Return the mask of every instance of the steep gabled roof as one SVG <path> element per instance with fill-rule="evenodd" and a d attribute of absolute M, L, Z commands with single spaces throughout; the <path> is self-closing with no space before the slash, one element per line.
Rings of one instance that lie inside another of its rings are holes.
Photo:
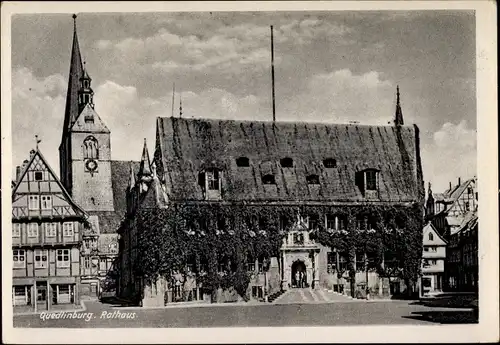
<path fill-rule="evenodd" d="M 365 169 L 375 169 L 379 171 L 379 198 L 374 201 L 399 202 L 423 201 L 424 195 L 419 149 L 418 127 L 414 126 L 369 126 L 346 124 L 334 124 L 221 120 L 168 118 L 157 118 L 157 145 L 161 150 L 161 164 L 169 200 L 203 200 L 203 194 L 198 182 L 198 173 L 207 168 L 217 168 L 221 170 L 224 178 L 223 196 L 224 200 L 253 201 L 367 201 L 356 184 L 356 173 Z M 261 177 L 266 174 L 275 174 L 276 185 L 263 185 Z M 241 156 L 249 158 L 250 167 L 237 167 L 235 160 Z M 279 163 L 285 156 L 293 159 L 293 168 L 283 168 Z M 319 175 L 320 185 L 307 185 L 307 175 Z M 322 161 L 328 157 L 336 160 L 337 168 L 325 168 Z"/>
<path fill-rule="evenodd" d="M 430 232 L 431 232 L 437 236 L 441 241 L 441 243 L 434 241 L 433 241 L 432 245 L 445 245 L 447 242 L 444 238 L 434 226 L 431 222 L 429 222 L 424 226 L 423 230 L 424 240 L 423 238 L 424 244 L 425 245 L 430 245 L 430 243 L 427 243 L 426 237 L 425 235 Z"/>
<path fill-rule="evenodd" d="M 31 154 L 30 160 L 21 173 L 19 178 L 16 183 L 13 187 L 12 192 L 12 200 L 14 201 L 19 190 L 22 186 L 28 172 L 32 170 L 38 171 L 47 170 L 50 175 L 50 179 L 51 183 L 55 183 L 55 189 L 53 186 L 51 191 L 55 192 L 56 191 L 62 193 L 67 202 L 71 205 L 73 209 L 76 213 L 81 215 L 87 219 L 88 214 L 78 205 L 74 201 L 64 187 L 57 176 L 52 169 L 40 151 L 38 150 L 32 150 L 33 154 Z M 25 182 L 26 185 L 31 182 Z"/>
<path fill-rule="evenodd" d="M 441 212 L 447 212 L 460 197 L 471 183 L 475 181 L 475 179 L 469 179 L 446 190 L 444 193 L 434 193 L 433 195 L 436 202 L 443 202 L 449 205 Z"/>

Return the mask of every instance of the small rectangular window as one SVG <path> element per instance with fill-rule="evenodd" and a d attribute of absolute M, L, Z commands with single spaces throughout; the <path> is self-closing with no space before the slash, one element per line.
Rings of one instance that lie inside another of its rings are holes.
<path fill-rule="evenodd" d="M 327 254 L 327 273 L 333 273 L 335 272 L 336 264 L 336 252 L 330 252 L 328 253 Z"/>
<path fill-rule="evenodd" d="M 43 180 L 43 172 L 39 171 L 36 171 L 34 174 L 35 181 L 39 181 Z"/>
<path fill-rule="evenodd" d="M 69 255 L 69 249 L 58 249 L 57 252 L 57 267 L 68 267 L 70 266 Z"/>
<path fill-rule="evenodd" d="M 326 228 L 329 229 L 333 230 L 336 229 L 335 222 L 335 216 L 331 215 L 327 215 L 326 218 Z"/>
<path fill-rule="evenodd" d="M 39 199 L 38 195 L 30 195 L 29 198 L 29 210 L 38 210 L 40 206 L 39 205 Z"/>
<path fill-rule="evenodd" d="M 318 228 L 319 222 L 319 217 L 316 215 L 312 215 L 308 217 L 308 226 L 309 230 L 314 230 Z"/>
<path fill-rule="evenodd" d="M 48 254 L 48 250 L 44 249 L 35 249 L 35 268 L 47 268 L 47 262 Z"/>
<path fill-rule="evenodd" d="M 23 250 L 19 250 L 15 249 L 14 251 L 13 249 L 13 267 L 16 268 L 24 268 L 25 266 L 25 251 Z"/>
<path fill-rule="evenodd" d="M 366 190 L 377 190 L 377 182 L 376 180 L 377 176 L 377 172 L 374 170 L 369 170 L 365 172 L 366 182 Z"/>
<path fill-rule="evenodd" d="M 12 226 L 12 237 L 15 238 L 19 238 L 21 235 L 21 230 L 22 224 L 18 223 L 13 223 Z"/>
<path fill-rule="evenodd" d="M 39 237 L 38 236 L 38 224 L 36 223 L 32 223 L 28 224 L 28 237 L 33 238 Z"/>
<path fill-rule="evenodd" d="M 42 201 L 41 206 L 42 210 L 48 210 L 52 209 L 52 197 L 50 196 L 42 196 L 41 199 Z"/>
<path fill-rule="evenodd" d="M 45 230 L 45 236 L 48 237 L 56 237 L 57 229 L 57 223 L 46 223 L 44 224 Z"/>
<path fill-rule="evenodd" d="M 72 237 L 74 233 L 73 224 L 73 222 L 67 222 L 63 223 L 63 236 L 66 237 Z"/>
<path fill-rule="evenodd" d="M 208 184 L 208 189 L 211 190 L 219 190 L 219 174 L 218 170 L 210 170 L 212 171 L 207 171 L 205 175 L 206 175 L 207 180 Z"/>
<path fill-rule="evenodd" d="M 84 257 L 84 267 L 85 269 L 89 269 L 90 267 L 90 258 L 88 257 Z"/>

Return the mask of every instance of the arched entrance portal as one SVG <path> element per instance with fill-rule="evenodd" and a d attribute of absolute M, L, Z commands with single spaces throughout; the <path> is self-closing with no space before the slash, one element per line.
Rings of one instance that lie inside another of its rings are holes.
<path fill-rule="evenodd" d="M 306 266 L 304 262 L 300 260 L 296 260 L 292 265 L 291 269 L 291 273 L 292 277 L 291 276 L 292 287 L 297 288 L 303 288 L 307 287 L 308 283 L 307 282 L 307 277 Z"/>

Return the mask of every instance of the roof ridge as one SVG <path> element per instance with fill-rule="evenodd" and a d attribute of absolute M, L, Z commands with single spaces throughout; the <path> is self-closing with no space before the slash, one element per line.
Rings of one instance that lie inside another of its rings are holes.
<path fill-rule="evenodd" d="M 225 122 L 244 123 L 263 124 L 267 123 L 271 124 L 308 125 L 315 126 L 313 125 L 332 126 L 343 126 L 360 127 L 379 128 L 377 127 L 386 128 L 394 128 L 394 125 L 384 124 L 376 124 L 348 123 L 318 122 L 320 121 L 283 121 L 261 120 L 235 119 L 211 118 L 189 118 L 167 117 L 162 117 L 160 116 L 156 119 L 167 120 L 171 120 L 191 122 L 197 121 L 216 122 Z M 413 124 L 409 125 L 402 125 L 397 127 L 408 128 L 412 128 L 415 126 Z"/>

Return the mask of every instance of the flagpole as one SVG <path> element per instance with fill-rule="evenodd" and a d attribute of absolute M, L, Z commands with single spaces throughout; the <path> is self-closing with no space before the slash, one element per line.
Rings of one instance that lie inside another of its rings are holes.
<path fill-rule="evenodd" d="M 271 64 L 272 84 L 272 106 L 273 122 L 277 121 L 276 120 L 275 101 L 275 85 L 274 66 L 274 52 L 273 33 L 273 27 L 272 25 L 270 26 L 271 32 Z"/>
<path fill-rule="evenodd" d="M 172 108 L 171 115 L 173 118 L 174 112 L 174 108 L 175 92 L 175 81 L 173 84 L 172 99 Z"/>

